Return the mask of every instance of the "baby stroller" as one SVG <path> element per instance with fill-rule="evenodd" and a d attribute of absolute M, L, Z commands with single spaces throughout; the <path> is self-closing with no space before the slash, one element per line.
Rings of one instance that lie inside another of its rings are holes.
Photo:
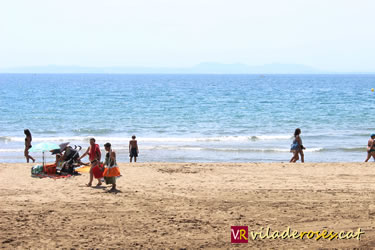
<path fill-rule="evenodd" d="M 62 151 L 66 151 L 62 157 L 62 161 L 60 161 L 58 165 L 57 163 L 56 170 L 61 174 L 65 174 L 78 175 L 78 172 L 75 171 L 75 167 L 76 168 L 83 164 L 82 163 L 79 159 L 79 151 L 83 148 L 80 146 L 74 145 L 74 148 L 70 146 L 68 146 Z"/>

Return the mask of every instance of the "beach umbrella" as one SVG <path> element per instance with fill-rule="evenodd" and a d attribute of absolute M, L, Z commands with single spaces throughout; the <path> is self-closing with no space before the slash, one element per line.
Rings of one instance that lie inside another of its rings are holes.
<path fill-rule="evenodd" d="M 32 152 L 42 152 L 43 154 L 43 167 L 45 163 L 44 156 L 44 152 L 60 148 L 59 145 L 53 143 L 47 142 L 42 142 L 44 143 L 39 143 L 33 146 L 32 147 L 29 151 Z"/>
<path fill-rule="evenodd" d="M 59 148 L 60 149 L 56 149 L 50 150 L 50 151 L 52 155 L 59 154 L 61 153 L 61 149 Z"/>
<path fill-rule="evenodd" d="M 70 142 L 65 142 L 67 143 L 62 143 L 57 147 L 61 150 L 59 151 L 64 151 L 64 149 L 68 146 Z"/>
<path fill-rule="evenodd" d="M 53 143 L 47 142 L 42 142 L 44 143 L 39 143 L 33 146 L 32 147 L 29 151 L 32 152 L 44 152 L 60 148 L 59 145 Z"/>

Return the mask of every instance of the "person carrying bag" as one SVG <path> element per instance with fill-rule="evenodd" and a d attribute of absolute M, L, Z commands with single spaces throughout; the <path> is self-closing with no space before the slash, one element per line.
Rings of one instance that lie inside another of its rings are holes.
<path fill-rule="evenodd" d="M 110 192 L 114 192 L 119 190 L 116 189 L 116 178 L 120 176 L 121 174 L 116 162 L 116 153 L 111 148 L 111 144 L 107 142 L 104 146 L 107 152 L 104 165 L 105 167 L 103 174 L 104 178 L 106 184 L 112 184 L 112 188 L 108 191 Z"/>

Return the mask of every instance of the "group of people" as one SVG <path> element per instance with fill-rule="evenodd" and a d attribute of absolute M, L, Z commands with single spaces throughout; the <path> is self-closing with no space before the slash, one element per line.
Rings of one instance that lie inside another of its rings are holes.
<path fill-rule="evenodd" d="M 102 185 L 101 179 L 104 178 L 106 184 L 113 184 L 110 192 L 117 191 L 116 186 L 116 178 L 121 175 L 116 160 L 116 152 L 112 149 L 112 145 L 108 142 L 104 144 L 105 151 L 107 152 L 105 158 L 104 163 L 101 162 L 102 154 L 101 156 L 100 146 L 96 142 L 95 138 L 90 138 L 90 145 L 82 156 L 80 158 L 77 150 L 67 145 L 70 143 L 61 144 L 56 153 L 56 167 L 59 167 L 63 170 L 69 171 L 69 167 L 73 168 L 71 163 L 74 161 L 82 165 L 90 165 L 90 171 L 89 169 L 90 177 L 89 182 L 87 186 L 91 188 L 94 177 L 98 180 L 97 187 Z M 139 152 L 138 143 L 134 134 L 129 142 L 129 151 L 130 163 L 133 159 L 136 163 Z M 24 154 L 28 164 L 30 159 L 35 163 L 35 159 L 29 155 L 29 149 L 33 146 L 31 145 L 32 139 L 31 132 L 25 128 L 24 132 L 26 136 L 25 141 L 25 150 Z M 90 163 L 84 163 L 80 160 L 87 156 L 88 154 Z"/>
<path fill-rule="evenodd" d="M 93 177 L 93 170 L 96 166 L 100 165 L 101 154 L 99 145 L 95 144 L 95 140 L 93 137 L 90 141 L 90 145 L 87 150 L 79 159 L 79 160 L 89 154 L 90 165 L 91 163 L 90 174 L 90 182 L 86 185 L 90 186 L 92 185 Z M 303 146 L 301 136 L 300 138 L 301 129 L 297 128 L 294 133 L 294 138 L 290 151 L 293 155 L 289 162 L 294 163 L 300 159 L 303 164 L 304 161 L 304 153 L 303 150 L 307 149 Z M 129 152 L 130 162 L 132 162 L 133 158 L 136 163 L 139 151 L 137 141 L 134 134 L 129 142 Z M 35 163 L 35 159 L 29 155 L 29 149 L 33 146 L 31 145 L 32 137 L 30 131 L 25 128 L 24 132 L 26 136 L 25 141 L 25 150 L 24 154 L 28 164 L 30 159 Z M 375 134 L 371 134 L 370 138 L 368 142 L 367 151 L 367 157 L 365 161 L 366 163 L 372 156 L 375 161 Z M 109 162 L 107 166 L 115 164 L 116 158 L 116 154 L 111 148 L 111 144 L 106 142 L 105 148 L 108 152 L 106 156 L 106 163 Z M 102 185 L 100 179 L 98 179 L 98 185 Z M 114 188 L 116 186 L 114 183 Z"/>
<path fill-rule="evenodd" d="M 299 160 L 299 155 L 303 164 L 304 160 L 304 155 L 303 150 L 307 149 L 303 146 L 301 136 L 300 138 L 301 131 L 300 127 L 295 130 L 294 137 L 294 139 L 290 150 L 293 154 L 293 155 L 290 161 L 292 163 L 294 163 Z M 368 140 L 367 151 L 367 156 L 365 160 L 365 162 L 369 162 L 368 161 L 372 156 L 375 161 L 375 135 L 374 133 L 370 135 L 370 139 Z"/>
<path fill-rule="evenodd" d="M 99 145 L 96 142 L 94 138 L 90 138 L 90 145 L 82 156 L 78 158 L 79 163 L 87 154 L 89 156 L 90 168 L 89 172 L 90 176 L 89 182 L 87 186 L 91 188 L 94 176 L 98 180 L 97 187 L 102 185 L 101 179 L 104 178 L 106 184 L 112 184 L 112 188 L 111 188 L 110 192 L 117 191 L 116 186 L 116 178 L 120 176 L 120 171 L 117 165 L 116 158 L 116 152 L 112 148 L 111 144 L 108 142 L 104 144 L 105 151 L 107 152 L 105 158 L 104 164 L 101 164 L 101 153 Z"/>

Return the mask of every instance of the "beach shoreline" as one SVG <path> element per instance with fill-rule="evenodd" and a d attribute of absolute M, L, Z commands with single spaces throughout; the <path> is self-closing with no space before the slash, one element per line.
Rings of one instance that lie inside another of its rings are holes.
<path fill-rule="evenodd" d="M 84 187 L 89 178 L 87 174 L 64 179 L 32 178 L 29 169 L 37 163 L 0 163 L 0 194 L 2 198 L 0 205 L 1 218 L 0 227 L 0 243 L 5 248 L 185 248 L 230 248 L 234 247 L 277 248 L 366 248 L 375 247 L 375 182 L 374 163 L 347 162 L 290 164 L 285 162 L 265 163 L 197 163 L 148 162 L 144 163 L 118 163 L 122 176 L 117 182 L 117 187 L 122 192 L 115 194 L 105 192 L 111 187 L 95 188 Z M 231 226 L 248 226 L 249 231 L 258 231 L 270 227 L 272 231 L 278 230 L 282 231 L 289 227 L 293 230 L 304 231 L 331 230 L 336 232 L 362 229 L 364 233 L 360 239 L 331 240 L 299 239 L 249 239 L 248 244 L 231 244 Z"/>

